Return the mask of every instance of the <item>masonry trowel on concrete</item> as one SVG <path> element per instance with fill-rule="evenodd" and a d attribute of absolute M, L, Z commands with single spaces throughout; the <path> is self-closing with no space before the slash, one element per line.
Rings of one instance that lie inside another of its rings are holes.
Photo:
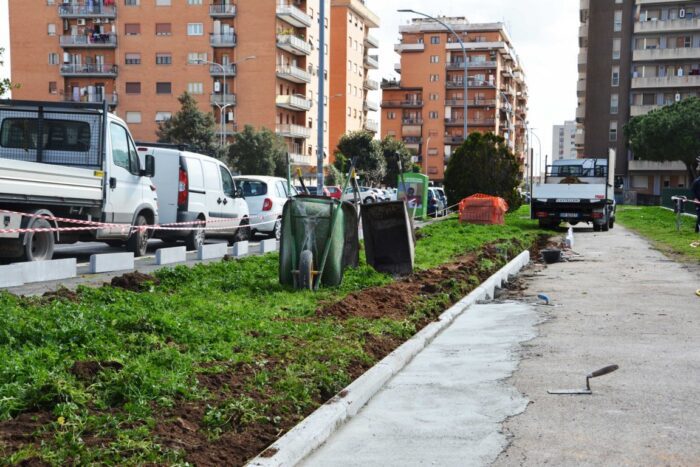
<path fill-rule="evenodd" d="M 617 365 L 610 365 L 595 371 L 591 373 L 586 376 L 586 389 L 571 389 L 549 390 L 548 391 L 549 394 L 563 395 L 591 395 L 592 393 L 590 386 L 589 379 L 605 375 L 615 371 L 620 367 Z"/>

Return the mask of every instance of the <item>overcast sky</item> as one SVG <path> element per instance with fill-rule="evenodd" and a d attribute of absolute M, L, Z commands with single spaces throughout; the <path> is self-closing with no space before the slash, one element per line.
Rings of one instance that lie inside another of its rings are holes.
<path fill-rule="evenodd" d="M 400 60 L 392 49 L 398 38 L 398 26 L 409 21 L 412 15 L 395 12 L 397 8 L 411 8 L 431 15 L 466 16 L 472 23 L 502 21 L 510 32 L 514 47 L 523 64 L 529 89 L 529 121 L 542 143 L 542 156 L 551 154 L 551 139 L 552 125 L 574 118 L 576 105 L 577 60 L 578 46 L 578 0 L 366 0 L 367 6 L 380 16 L 383 26 L 374 33 L 381 41 L 379 78 L 396 77 L 392 66 Z M 9 34 L 7 6 L 9 0 L 0 0 L 0 47 L 9 48 Z M 9 55 L 6 49 L 4 69 L 0 69 L 0 76 L 8 76 Z"/>

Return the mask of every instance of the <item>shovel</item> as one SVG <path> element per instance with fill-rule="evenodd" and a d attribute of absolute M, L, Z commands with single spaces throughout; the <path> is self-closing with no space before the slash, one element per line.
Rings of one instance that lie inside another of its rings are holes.
<path fill-rule="evenodd" d="M 586 389 L 568 389 L 550 390 L 546 391 L 550 394 L 563 395 L 591 395 L 592 393 L 590 386 L 589 379 L 605 375 L 615 371 L 620 367 L 617 365 L 610 365 L 595 371 L 591 373 L 586 376 Z"/>

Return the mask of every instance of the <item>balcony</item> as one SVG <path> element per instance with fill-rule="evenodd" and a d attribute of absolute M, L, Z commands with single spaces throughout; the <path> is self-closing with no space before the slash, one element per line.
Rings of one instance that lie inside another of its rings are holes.
<path fill-rule="evenodd" d="M 495 118 L 482 118 L 480 119 L 470 119 L 468 122 L 468 126 L 474 127 L 490 127 L 495 126 L 496 122 Z M 464 126 L 464 117 L 453 117 L 451 118 L 445 118 L 445 126 Z"/>
<path fill-rule="evenodd" d="M 496 107 L 496 99 L 472 99 L 468 101 L 468 107 Z M 445 102 L 445 106 L 458 107 L 464 107 L 465 99 L 447 99 Z"/>
<path fill-rule="evenodd" d="M 311 109 L 312 105 L 312 101 L 300 95 L 278 95 L 276 99 L 276 105 L 279 107 L 294 111 L 307 111 Z"/>
<path fill-rule="evenodd" d="M 364 89 L 374 91 L 379 90 L 380 86 L 379 82 L 375 80 L 367 79 L 366 79 L 363 84 Z"/>
<path fill-rule="evenodd" d="M 276 134 L 282 137 L 295 138 L 299 138 L 306 139 L 311 137 L 312 129 L 299 125 L 289 124 L 278 124 L 276 127 Z"/>
<path fill-rule="evenodd" d="M 686 48 L 649 49 L 635 50 L 633 52 L 633 61 L 671 60 L 700 59 L 700 47 L 690 47 Z"/>
<path fill-rule="evenodd" d="M 209 6 L 209 15 L 213 18 L 232 18 L 236 16 L 236 5 L 230 4 L 214 4 Z"/>
<path fill-rule="evenodd" d="M 291 163 L 294 167 L 298 166 L 311 167 L 316 167 L 317 161 L 317 156 L 313 155 L 311 156 L 294 152 L 289 153 Z"/>
<path fill-rule="evenodd" d="M 231 64 L 223 65 L 223 70 L 221 66 L 209 64 L 209 71 L 212 77 L 224 77 L 224 70 L 227 77 L 232 77 L 236 75 L 237 71 L 236 64 Z"/>
<path fill-rule="evenodd" d="M 312 51 L 311 45 L 307 43 L 304 39 L 292 35 L 282 34 L 277 34 L 277 47 L 293 54 L 301 56 L 304 55 L 310 55 Z"/>
<path fill-rule="evenodd" d="M 364 40 L 364 44 L 366 48 L 379 48 L 380 44 L 379 39 L 374 36 L 370 35 L 367 35 Z"/>
<path fill-rule="evenodd" d="M 68 77 L 103 77 L 116 78 L 118 69 L 117 65 L 99 64 L 63 64 L 60 69 L 61 76 Z"/>
<path fill-rule="evenodd" d="M 663 106 L 657 105 L 630 105 L 630 116 L 633 117 L 645 115 L 653 110 L 659 109 Z"/>
<path fill-rule="evenodd" d="M 586 81 L 585 79 L 583 80 L 579 80 L 577 83 L 577 95 L 580 97 L 584 95 L 585 95 L 586 89 Z"/>
<path fill-rule="evenodd" d="M 373 120 L 366 120 L 364 123 L 363 128 L 368 131 L 375 133 L 379 132 L 379 124 L 377 121 Z"/>
<path fill-rule="evenodd" d="M 307 28 L 313 25 L 311 17 L 301 10 L 290 4 L 285 5 L 277 5 L 276 14 L 279 19 L 288 23 L 297 28 Z"/>
<path fill-rule="evenodd" d="M 236 106 L 236 95 L 228 93 L 223 95 L 219 92 L 220 93 L 211 93 L 210 98 L 211 104 L 215 106 L 224 106 L 222 105 L 230 106 Z"/>
<path fill-rule="evenodd" d="M 403 125 L 421 125 L 425 122 L 422 118 L 416 117 L 411 117 L 407 118 L 403 118 L 402 121 Z"/>
<path fill-rule="evenodd" d="M 312 77 L 310 73 L 303 69 L 299 68 L 295 66 L 290 65 L 288 66 L 277 66 L 277 76 L 281 79 L 301 84 L 302 83 L 311 83 Z"/>
<path fill-rule="evenodd" d="M 585 134 L 582 132 L 577 132 L 574 137 L 574 142 L 575 146 L 583 148 L 585 141 Z"/>
<path fill-rule="evenodd" d="M 116 48 L 117 44 L 117 36 L 114 34 L 98 34 L 96 35 L 66 35 L 60 36 L 60 46 L 64 48 Z"/>
<path fill-rule="evenodd" d="M 399 62 L 394 64 L 394 71 L 399 74 L 401 74 L 401 63 Z"/>
<path fill-rule="evenodd" d="M 686 18 L 680 19 L 662 21 L 654 20 L 634 22 L 634 34 L 655 33 L 669 33 L 691 31 L 695 31 L 700 29 L 700 18 Z"/>
<path fill-rule="evenodd" d="M 400 44 L 395 44 L 394 48 L 395 52 L 400 54 L 404 52 L 421 52 L 425 50 L 425 43 L 398 43 Z"/>
<path fill-rule="evenodd" d="M 118 102 L 118 97 L 117 93 L 107 94 L 109 95 L 94 94 L 90 94 L 82 96 L 78 99 L 75 99 L 73 95 L 68 91 L 63 97 L 63 102 L 77 102 L 98 103 L 102 103 L 105 99 L 110 107 L 116 107 Z"/>
<path fill-rule="evenodd" d="M 589 33 L 589 24 L 590 23 L 586 22 L 579 26 L 579 30 L 578 37 L 581 38 L 587 38 Z"/>
<path fill-rule="evenodd" d="M 585 112 L 586 110 L 585 105 L 580 105 L 576 108 L 576 112 L 575 114 L 577 123 L 578 122 L 583 122 L 583 121 L 585 117 Z"/>
<path fill-rule="evenodd" d="M 379 107 L 375 102 L 371 101 L 365 101 L 363 105 L 363 110 L 366 112 L 372 111 L 372 112 L 380 110 L 379 109 Z"/>
<path fill-rule="evenodd" d="M 423 107 L 423 100 L 403 100 L 401 101 L 387 100 L 381 102 L 381 107 L 388 108 L 400 108 L 404 107 L 409 108 L 416 108 Z"/>
<path fill-rule="evenodd" d="M 421 137 L 411 136 L 405 136 L 407 137 L 403 137 L 403 142 L 406 144 L 411 144 L 413 145 L 418 144 L 422 144 L 423 140 Z"/>
<path fill-rule="evenodd" d="M 497 68 L 497 61 L 472 61 L 467 63 L 467 68 L 470 69 L 493 68 Z M 455 61 L 453 62 L 447 62 L 446 67 L 447 70 L 464 70 L 464 66 L 462 61 Z"/>
<path fill-rule="evenodd" d="M 220 47 L 227 48 L 236 47 L 237 37 L 235 33 L 220 34 L 216 34 L 212 33 L 210 36 L 210 45 L 215 48 Z"/>
<path fill-rule="evenodd" d="M 495 84 L 491 82 L 485 81 L 477 81 L 469 80 L 467 84 L 468 84 L 468 88 L 495 88 Z M 448 89 L 464 89 L 464 80 L 449 80 L 445 82 Z"/>
<path fill-rule="evenodd" d="M 116 18 L 116 6 L 98 5 L 74 4 L 58 5 L 58 14 L 62 19 L 81 18 L 97 18 L 112 19 Z"/>
<path fill-rule="evenodd" d="M 578 60 L 578 65 L 579 71 L 585 71 L 587 63 L 587 55 L 588 49 L 587 47 L 583 47 L 579 49 Z"/>
<path fill-rule="evenodd" d="M 692 75 L 690 76 L 677 76 L 655 77 L 632 78 L 631 83 L 632 89 L 666 88 L 700 87 L 700 75 Z"/>
<path fill-rule="evenodd" d="M 628 172 L 681 172 L 685 173 L 687 170 L 686 166 L 682 161 L 664 162 L 649 161 L 637 160 L 628 161 Z"/>
<path fill-rule="evenodd" d="M 378 69 L 379 65 L 378 56 L 374 55 L 365 55 L 364 60 L 365 67 L 371 69 Z"/>

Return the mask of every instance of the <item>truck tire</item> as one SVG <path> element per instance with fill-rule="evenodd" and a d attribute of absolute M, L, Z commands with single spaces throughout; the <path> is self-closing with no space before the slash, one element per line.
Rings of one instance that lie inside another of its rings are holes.
<path fill-rule="evenodd" d="M 609 231 L 609 218 L 606 216 L 604 224 L 601 225 L 601 229 L 604 233 L 605 232 Z"/>
<path fill-rule="evenodd" d="M 198 250 L 201 245 L 203 245 L 206 237 L 206 233 L 204 229 L 206 224 L 202 224 L 200 228 L 197 228 L 189 232 L 185 240 L 186 249 L 189 251 L 194 250 Z M 201 221 L 205 219 L 197 219 Z"/>
<path fill-rule="evenodd" d="M 615 218 L 611 218 L 608 223 L 609 229 L 613 229 L 614 227 L 615 222 Z"/>
<path fill-rule="evenodd" d="M 148 243 L 150 232 L 148 229 L 138 229 L 132 233 L 127 242 L 127 249 L 132 252 L 133 252 L 135 257 L 139 257 L 144 256 L 147 252 Z M 139 213 L 133 226 L 137 228 L 148 225 L 148 221 L 144 215 L 140 214 Z"/>
<path fill-rule="evenodd" d="M 593 231 L 596 232 L 600 232 L 602 226 L 597 224 L 593 223 Z"/>
<path fill-rule="evenodd" d="M 54 250 L 54 234 L 51 232 L 36 232 L 25 234 L 25 239 L 23 249 L 23 259 L 26 261 L 44 261 L 52 259 Z M 52 226 L 47 220 L 39 218 L 34 218 L 29 223 L 27 229 L 35 229 L 52 228 Z"/>
<path fill-rule="evenodd" d="M 251 231 L 249 226 L 249 220 L 246 218 L 241 221 L 238 229 L 236 231 L 233 238 L 233 243 L 247 241 L 251 238 Z"/>

